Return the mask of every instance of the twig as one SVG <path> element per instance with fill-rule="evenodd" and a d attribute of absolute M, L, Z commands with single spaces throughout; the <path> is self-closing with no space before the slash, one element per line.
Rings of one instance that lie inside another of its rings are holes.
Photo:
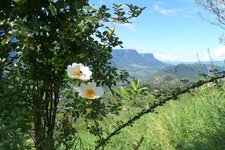
<path fill-rule="evenodd" d="M 137 142 L 137 146 L 135 146 L 134 150 L 138 150 L 142 143 L 144 139 L 144 137 L 140 137 L 142 138 Z"/>

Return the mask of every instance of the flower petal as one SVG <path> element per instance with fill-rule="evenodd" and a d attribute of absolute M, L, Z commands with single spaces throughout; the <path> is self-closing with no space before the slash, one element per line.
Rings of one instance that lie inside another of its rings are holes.
<path fill-rule="evenodd" d="M 86 81 L 90 80 L 90 76 L 82 76 L 80 79 L 84 81 Z"/>
<path fill-rule="evenodd" d="M 73 78 L 74 78 L 86 81 L 90 79 L 92 74 L 92 73 L 89 69 L 89 67 L 82 65 L 84 64 L 78 63 L 80 64 L 74 63 L 72 65 L 68 65 L 67 67 L 67 71 L 66 69 L 68 76 L 68 77 Z"/>
<path fill-rule="evenodd" d="M 104 95 L 104 91 L 103 87 L 97 87 L 95 91 L 96 93 L 96 98 L 102 97 Z"/>
<path fill-rule="evenodd" d="M 77 66 L 79 65 L 76 63 L 72 63 L 72 68 L 76 67 Z"/>
<path fill-rule="evenodd" d="M 79 96 L 84 97 L 85 97 L 85 93 L 87 88 L 87 85 L 83 83 L 80 83 L 82 84 L 75 89 L 79 92 Z"/>
<path fill-rule="evenodd" d="M 96 83 L 92 81 L 93 82 L 88 82 L 88 87 L 94 89 L 95 91 L 96 87 Z"/>

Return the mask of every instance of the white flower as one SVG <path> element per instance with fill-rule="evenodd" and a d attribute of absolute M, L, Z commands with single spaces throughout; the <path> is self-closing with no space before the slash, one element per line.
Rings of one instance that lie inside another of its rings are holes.
<path fill-rule="evenodd" d="M 100 97 L 103 96 L 104 92 L 103 88 L 101 87 L 96 87 L 96 83 L 94 82 L 88 82 L 87 84 L 81 83 L 81 85 L 75 89 L 79 92 L 79 96 L 83 97 L 84 98 L 91 99 L 95 99 Z"/>
<path fill-rule="evenodd" d="M 84 80 L 85 81 L 89 80 L 92 74 L 92 73 L 89 69 L 89 67 L 82 65 L 84 64 L 78 63 L 80 64 L 74 63 L 72 65 L 68 65 L 67 67 L 67 71 L 66 69 L 68 76 L 68 77 L 76 79 Z"/>

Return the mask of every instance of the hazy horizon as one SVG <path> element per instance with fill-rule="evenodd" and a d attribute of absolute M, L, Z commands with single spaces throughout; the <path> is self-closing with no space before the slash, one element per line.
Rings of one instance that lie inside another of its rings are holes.
<path fill-rule="evenodd" d="M 167 54 L 169 55 L 163 54 L 165 55 L 160 55 L 160 53 L 147 51 L 144 51 L 132 48 L 117 48 L 112 50 L 135 50 L 139 53 L 141 54 L 142 53 L 149 53 L 153 54 L 154 57 L 159 60 L 163 62 L 169 62 L 173 63 L 171 62 L 183 63 L 181 62 L 186 63 L 195 63 L 197 62 L 198 64 L 200 58 L 201 63 L 202 62 L 207 62 L 211 61 L 209 57 L 209 55 L 207 51 L 204 55 L 204 57 L 199 56 L 199 60 L 196 53 L 196 59 L 194 60 L 190 60 L 190 61 L 183 59 L 182 61 L 182 58 L 178 59 L 170 59 L 168 58 L 174 57 L 174 58 L 177 56 L 174 54 L 175 55 L 171 54 Z M 212 61 L 225 61 L 224 59 L 218 60 L 216 60 L 212 58 Z M 163 59 L 162 57 L 166 57 L 167 55 L 168 59 Z M 210 52 L 210 56 L 212 57 L 212 55 Z M 203 59 L 204 58 L 206 59 Z"/>

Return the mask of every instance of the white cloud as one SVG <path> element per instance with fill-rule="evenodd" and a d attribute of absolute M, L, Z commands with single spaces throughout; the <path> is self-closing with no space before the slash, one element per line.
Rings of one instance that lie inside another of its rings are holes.
<path fill-rule="evenodd" d="M 197 54 L 188 55 L 180 54 L 169 53 L 157 52 L 153 52 L 154 56 L 158 59 L 164 61 L 173 61 L 190 62 L 197 62 L 198 60 Z M 222 46 L 210 51 L 210 55 L 213 61 L 224 61 L 225 59 L 225 46 Z M 206 51 L 207 52 L 201 53 L 200 52 L 199 57 L 200 61 L 210 61 L 210 58 L 208 52 Z"/>
<path fill-rule="evenodd" d="M 193 0 L 181 0 L 181 2 L 184 2 L 195 3 Z"/>
<path fill-rule="evenodd" d="M 118 24 L 125 27 L 132 31 L 137 31 L 137 30 L 134 24 L 129 23 L 126 23 L 122 24 Z"/>
<path fill-rule="evenodd" d="M 211 51 L 210 50 L 210 56 L 209 55 L 208 52 L 204 53 L 205 54 L 200 55 L 200 59 L 202 59 L 204 61 L 209 61 L 210 59 L 210 57 L 211 55 L 212 60 L 218 60 L 222 61 L 225 60 L 225 46 L 220 46 L 222 47 L 219 47 Z"/>
<path fill-rule="evenodd" d="M 153 53 L 153 54 L 155 57 L 156 58 L 162 61 L 167 61 L 174 62 L 178 61 L 179 62 L 192 62 L 197 61 L 197 56 L 187 55 L 180 54 L 176 53 L 176 54 L 174 53 L 160 52 L 153 50 L 147 50 L 143 48 L 136 48 L 139 53 Z"/>
<path fill-rule="evenodd" d="M 154 56 L 158 59 L 162 61 L 172 61 L 170 62 L 176 61 L 187 62 L 191 62 L 196 61 L 196 56 L 185 55 L 179 54 L 163 53 L 156 53 L 158 52 L 154 53 Z"/>
<path fill-rule="evenodd" d="M 161 7 L 157 4 L 156 3 L 153 7 L 154 11 L 159 12 L 161 14 L 166 15 L 175 14 L 179 12 L 182 12 L 184 10 L 182 9 L 165 9 Z"/>
<path fill-rule="evenodd" d="M 154 51 L 150 50 L 151 51 L 144 49 L 139 49 L 138 51 L 141 53 L 153 53 L 156 58 L 162 61 L 167 61 L 176 62 L 174 61 L 183 62 L 197 62 L 198 60 L 197 54 L 192 54 L 187 55 L 176 53 L 167 53 Z M 210 55 L 213 61 L 224 61 L 225 59 L 225 46 L 222 46 L 210 51 Z M 208 52 L 206 51 L 207 52 L 199 53 L 199 57 L 200 61 L 210 61 L 210 58 Z"/>
<path fill-rule="evenodd" d="M 160 52 L 155 50 L 143 48 L 139 47 L 135 45 L 124 45 L 124 48 L 131 49 L 135 49 L 140 53 L 153 53 L 154 57 L 162 61 L 179 62 L 198 62 L 197 51 L 196 54 L 188 54 L 176 53 Z M 225 59 L 225 46 L 222 46 L 210 51 L 210 55 L 213 61 L 224 61 Z M 199 53 L 199 57 L 200 61 L 210 61 L 209 55 L 207 51 L 206 51 L 202 53 Z"/>
<path fill-rule="evenodd" d="M 98 1 L 98 5 L 102 6 L 100 5 L 106 5 L 106 4 L 103 0 L 100 0 Z"/>
<path fill-rule="evenodd" d="M 109 3 L 112 4 L 115 2 L 113 0 L 109 0 Z"/>

